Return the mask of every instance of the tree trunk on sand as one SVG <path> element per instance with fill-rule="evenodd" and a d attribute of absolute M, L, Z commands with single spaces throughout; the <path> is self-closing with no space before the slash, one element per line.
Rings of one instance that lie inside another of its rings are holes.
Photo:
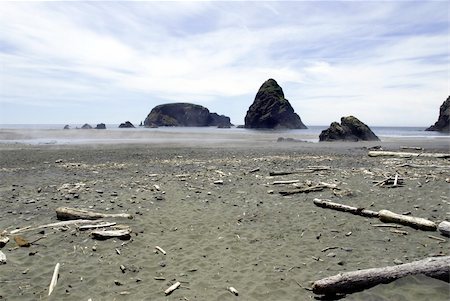
<path fill-rule="evenodd" d="M 129 214 L 124 213 L 112 214 L 107 214 L 80 209 L 65 207 L 60 207 L 56 209 L 57 218 L 60 220 L 64 220 L 83 219 L 92 220 L 109 217 L 118 217 L 131 218 L 133 217 Z"/>
<path fill-rule="evenodd" d="M 373 211 L 362 208 L 359 208 L 342 204 L 336 203 L 328 200 L 324 200 L 316 198 L 313 201 L 315 205 L 319 206 L 320 207 L 332 209 L 339 211 L 348 212 L 357 215 L 369 217 L 378 217 L 378 212 Z"/>
<path fill-rule="evenodd" d="M 406 225 L 418 229 L 430 231 L 436 231 L 437 225 L 433 222 L 423 218 L 408 216 L 403 215 L 394 213 L 388 210 L 379 210 L 379 219 L 384 222 L 391 222 Z"/>
<path fill-rule="evenodd" d="M 327 295 L 348 294 L 364 290 L 375 286 L 379 284 L 383 284 L 389 283 L 397 279 L 410 275 L 423 274 L 433 278 L 449 282 L 450 272 L 450 255 L 443 257 L 434 257 L 396 266 L 392 266 L 347 272 L 322 279 L 314 282 L 312 289 L 314 293 L 322 295 Z"/>

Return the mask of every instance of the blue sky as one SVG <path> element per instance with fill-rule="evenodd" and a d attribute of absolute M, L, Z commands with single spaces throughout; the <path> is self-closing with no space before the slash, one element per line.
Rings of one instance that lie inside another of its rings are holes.
<path fill-rule="evenodd" d="M 275 78 L 282 87 L 287 98 L 306 125 L 327 125 L 343 116 L 354 115 L 369 125 L 403 126 L 429 126 L 437 120 L 439 107 L 449 94 L 449 42 L 449 3 L 445 1 L 254 1 L 84 2 L 0 2 L 0 123 L 118 123 L 128 120 L 136 124 L 143 120 L 155 105 L 172 102 L 190 102 L 206 106 L 210 111 L 230 116 L 234 124 L 243 124 L 246 112 L 261 84 L 269 78 Z"/>

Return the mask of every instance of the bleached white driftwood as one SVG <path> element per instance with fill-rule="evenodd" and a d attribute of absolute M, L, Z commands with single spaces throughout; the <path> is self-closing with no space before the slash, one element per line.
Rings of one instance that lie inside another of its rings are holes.
<path fill-rule="evenodd" d="M 383 156 L 392 157 L 406 158 L 417 157 L 440 158 L 450 158 L 450 154 L 446 153 L 421 153 L 403 152 L 383 151 L 369 151 L 367 156 L 374 157 L 385 157 Z"/>
<path fill-rule="evenodd" d="M 446 221 L 442 221 L 438 226 L 438 229 L 442 235 L 449 237 L 450 237 L 450 222 Z"/>
<path fill-rule="evenodd" d="M 269 175 L 272 176 L 279 176 L 292 174 L 301 173 L 310 173 L 318 171 L 326 171 L 331 169 L 331 167 L 329 166 L 311 166 L 293 171 L 280 171 L 270 172 Z"/>
<path fill-rule="evenodd" d="M 0 248 L 6 245 L 9 241 L 9 237 L 5 236 L 0 236 Z"/>
<path fill-rule="evenodd" d="M 116 223 L 114 222 L 104 222 L 106 223 L 92 224 L 80 226 L 79 225 L 78 230 L 82 231 L 92 229 L 102 228 L 109 227 L 116 225 Z"/>
<path fill-rule="evenodd" d="M 176 282 L 176 283 L 172 285 L 168 288 L 165 291 L 165 295 L 169 295 L 170 294 L 180 286 L 181 284 L 180 282 Z"/>
<path fill-rule="evenodd" d="M 380 221 L 387 222 L 396 223 L 412 227 L 418 229 L 430 231 L 435 231 L 437 227 L 436 223 L 426 219 L 398 214 L 395 213 L 388 210 L 381 210 L 378 212 Z"/>
<path fill-rule="evenodd" d="M 110 238 L 117 238 L 126 240 L 131 238 L 130 233 L 131 235 L 131 230 L 129 229 L 119 229 L 115 230 L 95 230 L 91 233 L 93 237 L 93 238 L 103 240 Z"/>
<path fill-rule="evenodd" d="M 233 287 L 227 287 L 227 290 L 237 296 L 239 295 L 239 292 Z"/>
<path fill-rule="evenodd" d="M 378 217 L 378 212 L 373 211 L 362 208 L 359 208 L 347 205 L 336 203 L 329 200 L 324 200 L 316 198 L 313 201 L 315 205 L 319 206 L 319 207 L 332 209 L 345 212 L 351 213 L 357 215 L 369 217 Z"/>
<path fill-rule="evenodd" d="M 23 228 L 17 229 L 10 231 L 10 234 L 15 234 L 21 232 L 36 230 L 46 228 L 57 227 L 61 227 L 76 224 L 81 224 L 97 222 L 103 222 L 101 221 L 95 221 L 82 219 L 78 219 L 76 220 L 72 220 L 59 222 L 47 224 L 35 227 L 29 226 Z"/>
<path fill-rule="evenodd" d="M 161 247 L 158 246 L 155 246 L 155 249 L 162 253 L 164 255 L 166 255 L 165 249 L 164 251 Z"/>
<path fill-rule="evenodd" d="M 6 260 L 6 256 L 1 250 L 0 253 L 0 264 L 6 264 L 7 258 Z"/>
<path fill-rule="evenodd" d="M 132 218 L 131 214 L 123 213 L 111 214 L 95 212 L 93 211 L 89 211 L 84 209 L 80 209 L 67 207 L 60 207 L 56 209 L 57 218 L 60 220 L 86 219 L 90 219 L 92 220 L 104 218 L 109 217 L 115 217 Z"/>
<path fill-rule="evenodd" d="M 60 263 L 57 263 L 55 266 L 53 274 L 49 287 L 49 291 L 48 296 L 50 296 L 54 289 L 57 284 L 58 277 L 60 265 Z"/>
<path fill-rule="evenodd" d="M 449 282 L 450 272 L 450 255 L 443 257 L 432 257 L 406 264 L 361 270 L 342 273 L 316 281 L 314 283 L 312 288 L 314 293 L 321 295 L 328 295 L 347 294 L 364 290 L 383 283 L 388 283 L 400 278 L 410 275 L 423 274 L 427 276 Z"/>
<path fill-rule="evenodd" d="M 274 185 L 290 184 L 297 183 L 300 181 L 298 180 L 282 180 L 280 181 L 275 181 L 271 184 Z"/>

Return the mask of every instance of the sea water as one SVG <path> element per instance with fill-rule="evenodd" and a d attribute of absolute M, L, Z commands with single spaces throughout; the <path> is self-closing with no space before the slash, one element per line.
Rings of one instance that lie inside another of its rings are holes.
<path fill-rule="evenodd" d="M 258 138 L 276 141 L 280 137 L 310 142 L 318 142 L 320 133 L 329 126 L 310 126 L 306 129 L 276 130 L 264 130 L 248 129 L 233 127 L 224 129 L 213 127 L 170 127 L 148 128 L 143 127 L 129 128 L 119 128 L 117 124 L 106 124 L 106 130 L 88 130 L 80 129 L 82 124 L 69 124 L 70 130 L 64 130 L 64 124 L 0 124 L 0 143 L 48 144 L 110 143 L 143 143 L 155 141 L 160 142 L 167 140 L 174 141 L 179 140 L 194 141 L 217 140 L 217 142 L 232 140 L 258 139 Z M 450 139 L 450 134 L 431 131 L 425 131 L 425 127 L 382 127 L 372 126 L 372 130 L 382 141 L 392 138 Z"/>

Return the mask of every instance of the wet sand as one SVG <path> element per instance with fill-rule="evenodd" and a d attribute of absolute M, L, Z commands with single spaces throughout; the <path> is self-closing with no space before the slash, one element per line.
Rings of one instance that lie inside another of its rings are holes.
<path fill-rule="evenodd" d="M 55 208 L 65 206 L 114 213 L 131 213 L 134 219 L 105 218 L 132 227 L 131 240 L 108 239 L 103 241 L 94 240 L 88 231 L 78 231 L 76 226 L 51 228 L 20 233 L 28 242 L 43 237 L 29 247 L 18 248 L 13 239 L 0 250 L 7 256 L 7 264 L 0 266 L 0 299 L 5 300 L 203 300 L 305 300 L 315 297 L 309 289 L 313 281 L 345 271 L 405 263 L 431 256 L 448 255 L 448 239 L 436 232 L 421 231 L 404 226 L 398 229 L 408 234 L 393 233 L 391 228 L 375 227 L 379 220 L 316 207 L 313 203 L 314 198 L 328 199 L 345 204 L 376 210 L 386 209 L 399 213 L 406 213 L 438 222 L 450 219 L 449 192 L 450 163 L 448 159 L 416 158 L 412 159 L 374 158 L 367 157 L 368 147 L 379 145 L 384 149 L 398 151 L 402 145 L 421 146 L 427 151 L 448 152 L 448 143 L 443 140 L 396 140 L 366 143 L 277 143 L 272 136 L 255 140 L 231 137 L 213 141 L 200 137 L 178 140 L 131 144 L 98 143 L 59 145 L 0 144 L 0 197 L 2 204 L 0 215 L 0 231 L 57 222 Z M 419 278 L 391 284 L 348 296 L 347 300 L 393 300 L 391 296 L 412 300 L 424 300 L 421 294 L 407 295 L 408 287 L 422 287 L 427 290 L 427 300 L 446 300 L 449 293 L 448 283 Z M 321 191 L 283 196 L 278 192 L 296 188 L 292 185 L 272 185 L 275 180 L 298 180 L 295 186 L 324 182 L 337 185 L 338 190 L 326 189 Z M 397 173 L 404 179 L 404 186 L 395 188 L 374 187 L 374 182 Z M 303 170 L 312 166 L 328 166 L 325 170 L 270 177 L 269 172 Z M 48 287 L 56 262 L 61 263 L 58 284 L 48 299 Z M 177 281 L 181 282 L 181 287 L 167 297 L 163 291 Z M 239 291 L 239 296 L 235 296 L 226 290 L 230 285 Z M 155 251 L 155 245 L 167 251 L 166 256 Z M 423 165 L 419 168 L 407 167 L 404 163 Z M 429 235 L 437 236 L 445 241 L 433 239 Z"/>

